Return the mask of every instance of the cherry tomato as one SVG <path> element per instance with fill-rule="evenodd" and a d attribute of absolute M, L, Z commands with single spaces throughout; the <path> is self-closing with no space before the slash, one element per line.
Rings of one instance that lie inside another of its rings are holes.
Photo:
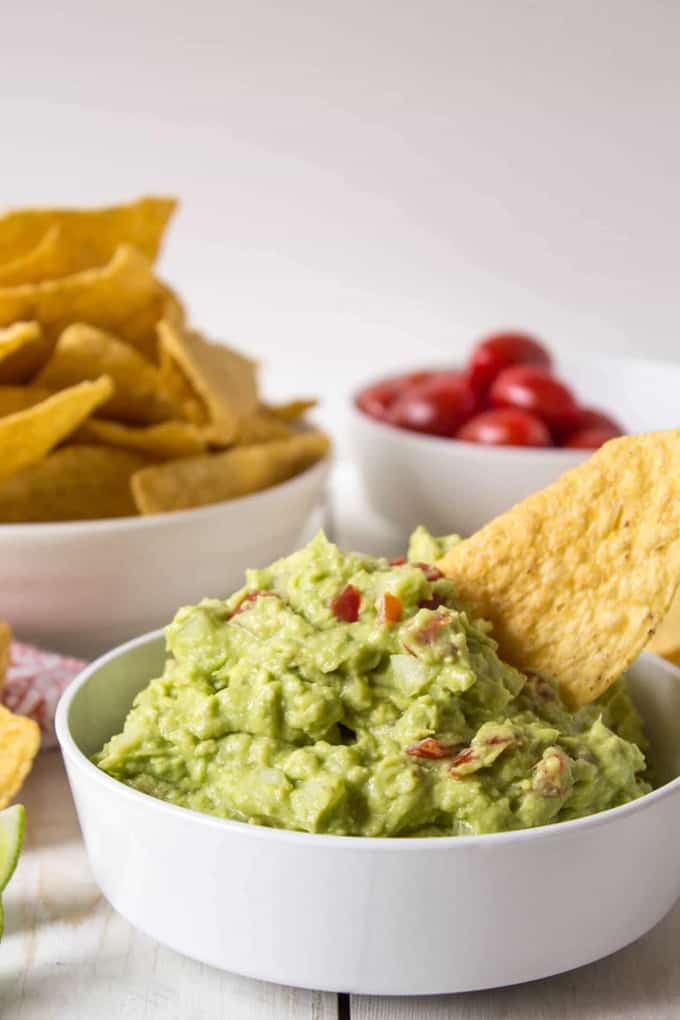
<path fill-rule="evenodd" d="M 551 445 L 551 438 L 548 428 L 541 420 L 526 412 L 510 408 L 505 408 L 485 412 L 471 419 L 458 431 L 456 438 L 465 441 L 493 445 L 546 447 Z"/>
<path fill-rule="evenodd" d="M 470 377 L 473 387 L 479 392 L 485 392 L 496 378 L 504 369 L 516 364 L 533 364 L 547 369 L 551 368 L 551 357 L 543 345 L 529 335 L 516 332 L 509 332 L 492 335 L 480 342 L 473 351 L 469 364 Z"/>
<path fill-rule="evenodd" d="M 401 599 L 386 591 L 383 595 L 381 604 L 379 610 L 379 617 L 385 624 L 390 624 L 400 622 L 403 609 Z"/>
<path fill-rule="evenodd" d="M 460 426 L 477 411 L 477 399 L 466 374 L 459 372 L 439 372 L 431 375 L 424 380 L 409 387 L 394 401 L 387 414 L 387 420 L 402 428 L 442 436 L 453 436 Z"/>
<path fill-rule="evenodd" d="M 616 438 L 622 434 L 618 429 L 607 428 L 603 427 L 593 427 L 579 430 L 570 435 L 563 446 L 570 449 L 596 449 L 612 438 Z"/>
<path fill-rule="evenodd" d="M 433 759 L 439 759 L 456 756 L 465 745 L 459 744 L 445 744 L 433 737 L 427 737 L 414 744 L 406 748 L 406 754 L 416 758 Z"/>
<path fill-rule="evenodd" d="M 573 420 L 577 409 L 576 401 L 571 391 L 562 383 L 549 374 L 545 369 L 530 365 L 517 365 L 504 370 L 491 385 L 490 400 L 494 407 L 513 407 L 525 411 L 538 417 L 550 428 L 558 429 L 566 423 Z"/>
<path fill-rule="evenodd" d="M 402 386 L 399 380 L 395 379 L 376 384 L 366 389 L 359 394 L 356 400 L 357 406 L 368 415 L 380 419 L 384 418 L 388 409 L 402 390 Z"/>
<path fill-rule="evenodd" d="M 333 599 L 331 605 L 332 612 L 338 620 L 348 623 L 352 623 L 358 621 L 361 601 L 361 596 L 359 590 L 354 586 L 348 583 Z"/>
<path fill-rule="evenodd" d="M 422 382 L 431 376 L 430 372 L 423 371 L 410 373 L 382 381 L 366 388 L 356 397 L 356 404 L 365 413 L 375 418 L 385 419 L 387 411 L 399 395 L 412 385 Z"/>
<path fill-rule="evenodd" d="M 607 414 L 594 408 L 578 407 L 572 421 L 565 423 L 558 436 L 559 440 L 564 441 L 574 433 L 592 429 L 604 429 L 618 435 L 624 435 L 624 430 L 616 420 Z"/>
<path fill-rule="evenodd" d="M 274 597 L 279 598 L 276 592 L 265 590 L 256 590 L 245 595 L 232 613 L 232 617 L 238 615 L 247 609 L 252 607 L 257 600 L 261 597 Z"/>

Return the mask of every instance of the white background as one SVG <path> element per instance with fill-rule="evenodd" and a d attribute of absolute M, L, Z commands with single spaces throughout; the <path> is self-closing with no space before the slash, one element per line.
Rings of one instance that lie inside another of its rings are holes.
<path fill-rule="evenodd" d="M 0 3 L 0 198 L 4 204 L 110 202 L 150 191 L 176 193 L 183 201 L 163 258 L 163 271 L 188 299 L 196 323 L 261 355 L 274 390 L 320 391 L 336 409 L 353 381 L 400 364 L 459 356 L 481 332 L 504 325 L 527 326 L 561 349 L 592 349 L 679 358 L 678 239 L 680 232 L 680 5 L 675 0 L 523 1 L 461 0 L 238 3 L 52 0 L 48 3 Z"/>

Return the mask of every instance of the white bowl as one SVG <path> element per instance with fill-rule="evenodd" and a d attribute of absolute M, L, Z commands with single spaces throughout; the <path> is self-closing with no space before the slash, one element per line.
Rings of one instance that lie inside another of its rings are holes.
<path fill-rule="evenodd" d="M 411 432 L 378 422 L 359 410 L 352 400 L 349 425 L 354 455 L 372 508 L 407 532 L 421 523 L 441 534 L 454 531 L 466 536 L 531 493 L 551 484 L 565 471 L 586 459 L 590 452 L 555 449 L 491 447 Z M 600 356 L 558 357 L 557 370 L 583 403 L 613 414 L 630 433 L 677 427 L 680 423 L 680 364 Z"/>
<path fill-rule="evenodd" d="M 422 994 L 456 992 L 533 980 L 585 964 L 631 943 L 659 921 L 680 894 L 680 671 L 645 653 L 630 671 L 630 689 L 649 727 L 658 773 L 667 784 L 634 802 L 584 819 L 511 833 L 466 837 L 383 839 L 313 835 L 230 822 L 177 807 L 132 790 L 97 769 L 89 759 L 122 725 L 135 694 L 164 667 L 164 640 L 158 632 L 135 640 L 95 662 L 69 687 L 58 707 L 56 726 L 93 873 L 105 896 L 132 924 L 181 953 L 220 968 L 270 981 L 324 990 L 381 994 Z"/>
<path fill-rule="evenodd" d="M 300 541 L 313 513 L 323 502 L 329 463 L 327 458 L 291 480 L 243 498 L 176 513 L 82 522 L 0 525 L 0 619 L 9 621 L 17 635 L 49 648 L 89 658 L 122 641 L 168 622 L 179 605 L 197 602 L 202 596 L 224 596 L 241 586 L 247 566 L 263 566 L 292 550 Z"/>

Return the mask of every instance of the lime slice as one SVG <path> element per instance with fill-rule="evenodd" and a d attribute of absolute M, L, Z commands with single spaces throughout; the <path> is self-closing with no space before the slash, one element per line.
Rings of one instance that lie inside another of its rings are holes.
<path fill-rule="evenodd" d="M 22 846 L 25 822 L 25 811 L 23 805 L 16 804 L 0 812 L 0 893 L 5 889 L 15 869 Z"/>

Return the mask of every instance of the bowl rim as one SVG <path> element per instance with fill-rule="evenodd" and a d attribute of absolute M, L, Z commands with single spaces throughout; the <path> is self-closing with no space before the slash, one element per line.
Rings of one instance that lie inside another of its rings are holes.
<path fill-rule="evenodd" d="M 209 516 L 224 512 L 225 508 L 246 509 L 254 503 L 283 492 L 290 493 L 311 483 L 319 476 L 324 477 L 330 468 L 333 455 L 332 449 L 319 460 L 291 478 L 247 495 L 187 509 L 119 517 L 47 522 L 0 523 L 0 538 L 37 537 L 45 538 L 66 536 L 78 532 L 96 533 L 101 531 L 112 532 L 124 530 L 142 530 L 162 524 L 181 523 L 190 520 L 203 520 Z"/>
<path fill-rule="evenodd" d="M 483 834 L 428 837 L 375 837 L 347 836 L 282 829 L 221 818 L 170 803 L 133 789 L 99 769 L 78 747 L 70 731 L 69 712 L 74 697 L 100 669 L 115 659 L 140 647 L 164 640 L 164 628 L 141 635 L 116 647 L 93 661 L 69 684 L 58 702 L 55 723 L 56 734 L 63 757 L 106 791 L 133 801 L 150 811 L 157 811 L 177 819 L 236 835 L 289 843 L 310 849 L 315 847 L 338 850 L 381 851 L 450 851 L 455 848 L 500 847 L 532 841 L 558 838 L 608 824 L 648 809 L 670 796 L 680 795 L 680 775 L 633 801 L 584 817 L 537 827 Z M 639 658 L 670 674 L 680 681 L 680 670 L 665 660 L 648 652 L 643 652 Z"/>
<path fill-rule="evenodd" d="M 550 456 L 558 456 L 567 468 L 581 463 L 593 454 L 596 450 L 575 450 L 562 447 L 533 447 L 490 445 L 405 429 L 373 417 L 361 409 L 357 402 L 360 395 L 370 387 L 413 372 L 424 371 L 462 371 L 462 368 L 450 363 L 439 362 L 435 364 L 407 366 L 396 369 L 391 373 L 368 380 L 353 388 L 349 395 L 349 411 L 355 418 L 385 435 L 402 437 L 405 441 L 422 448 L 427 445 L 458 452 L 483 452 L 483 456 L 490 458 L 495 456 L 499 459 L 513 457 L 526 461 L 543 460 Z M 557 354 L 554 359 L 557 366 L 573 364 L 612 364 L 633 366 L 637 365 L 655 369 L 664 374 L 673 373 L 680 379 L 680 363 L 668 360 L 606 354 L 601 352 L 590 354 L 582 352 Z"/>

